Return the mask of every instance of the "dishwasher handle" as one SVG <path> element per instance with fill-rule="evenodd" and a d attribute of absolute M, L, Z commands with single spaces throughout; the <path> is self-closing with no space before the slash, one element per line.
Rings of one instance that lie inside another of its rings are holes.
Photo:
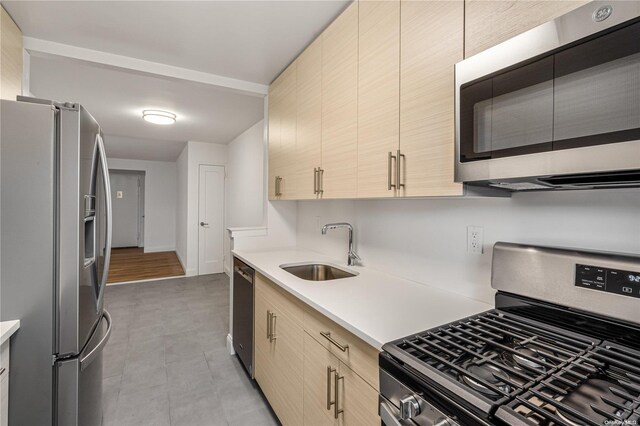
<path fill-rule="evenodd" d="M 235 273 L 239 275 L 246 280 L 249 281 L 249 284 L 253 284 L 253 274 L 250 275 L 243 271 L 238 265 L 234 265 L 233 270 Z"/>

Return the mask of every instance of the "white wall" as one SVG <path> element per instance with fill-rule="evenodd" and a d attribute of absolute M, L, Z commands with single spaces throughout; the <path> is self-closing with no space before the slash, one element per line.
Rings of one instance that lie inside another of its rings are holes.
<path fill-rule="evenodd" d="M 188 198 L 188 150 L 186 146 L 185 147 L 176 161 L 177 179 L 176 218 L 176 253 L 186 272 L 187 246 L 187 220 Z"/>
<path fill-rule="evenodd" d="M 544 245 L 569 246 L 601 250 L 640 253 L 640 189 L 516 194 L 510 199 L 438 199 L 404 200 L 314 201 L 298 202 L 297 225 L 297 245 L 322 252 L 345 261 L 347 246 L 346 231 L 335 230 L 322 237 L 320 227 L 327 222 L 348 221 L 355 225 L 356 249 L 366 266 L 422 283 L 427 283 L 488 302 L 493 302 L 493 292 L 490 286 L 490 265 L 492 244 L 497 241 L 523 242 Z M 484 255 L 466 253 L 466 228 L 469 224 L 484 227 Z"/>
<path fill-rule="evenodd" d="M 187 178 L 186 199 L 186 225 L 183 229 L 186 234 L 186 256 L 182 258 L 185 268 L 186 276 L 197 275 L 198 271 L 198 235 L 199 167 L 202 164 L 226 166 L 228 145 L 189 141 L 185 147 L 187 159 L 187 170 L 186 174 Z"/>
<path fill-rule="evenodd" d="M 264 121 L 261 120 L 241 134 L 228 145 L 227 199 L 227 227 L 250 227 L 263 225 L 264 207 Z"/>
<path fill-rule="evenodd" d="M 176 249 L 176 202 L 177 198 L 176 177 L 176 162 L 136 160 L 109 158 L 108 163 L 110 169 L 131 170 L 145 171 L 145 214 L 144 237 L 145 252 L 164 251 L 172 251 Z"/>

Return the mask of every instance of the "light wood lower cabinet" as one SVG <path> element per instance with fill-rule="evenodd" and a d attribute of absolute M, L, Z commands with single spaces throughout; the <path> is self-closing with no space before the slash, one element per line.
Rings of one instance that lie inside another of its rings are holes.
<path fill-rule="evenodd" d="M 317 426 L 328 425 L 337 425 L 338 421 L 334 415 L 335 394 L 334 381 L 335 372 L 339 370 L 340 363 L 338 359 L 317 342 L 317 341 L 305 332 L 304 342 L 304 424 Z"/>
<path fill-rule="evenodd" d="M 255 344 L 255 377 L 283 425 L 301 425 L 303 420 L 303 346 L 302 309 L 293 299 L 293 297 L 276 288 L 263 277 L 257 273 L 255 287 L 255 309 L 254 316 Z"/>
<path fill-rule="evenodd" d="M 312 426 L 331 425 L 379 425 L 378 409 L 378 370 L 377 361 L 378 351 L 271 282 L 260 274 L 256 274 L 255 297 L 255 378 L 281 422 L 285 425 L 308 425 Z M 321 331 L 331 338 L 322 337 Z"/>
<path fill-rule="evenodd" d="M 10 345 L 11 343 L 7 340 L 0 348 L 0 426 L 8 426 L 8 416 L 9 386 Z"/>

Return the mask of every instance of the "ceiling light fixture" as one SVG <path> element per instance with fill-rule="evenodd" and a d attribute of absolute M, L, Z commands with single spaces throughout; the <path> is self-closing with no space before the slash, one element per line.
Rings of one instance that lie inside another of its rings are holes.
<path fill-rule="evenodd" d="M 170 112 L 158 110 L 143 110 L 142 115 L 143 119 L 148 122 L 155 124 L 164 125 L 174 124 L 176 121 L 176 115 Z"/>

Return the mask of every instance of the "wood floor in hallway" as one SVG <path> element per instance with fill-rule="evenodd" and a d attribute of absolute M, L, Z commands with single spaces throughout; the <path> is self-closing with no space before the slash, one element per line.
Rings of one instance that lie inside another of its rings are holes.
<path fill-rule="evenodd" d="M 178 258 L 174 251 L 144 253 L 144 248 L 116 248 L 112 250 L 112 253 L 107 284 L 170 277 L 184 276 L 184 271 Z"/>

